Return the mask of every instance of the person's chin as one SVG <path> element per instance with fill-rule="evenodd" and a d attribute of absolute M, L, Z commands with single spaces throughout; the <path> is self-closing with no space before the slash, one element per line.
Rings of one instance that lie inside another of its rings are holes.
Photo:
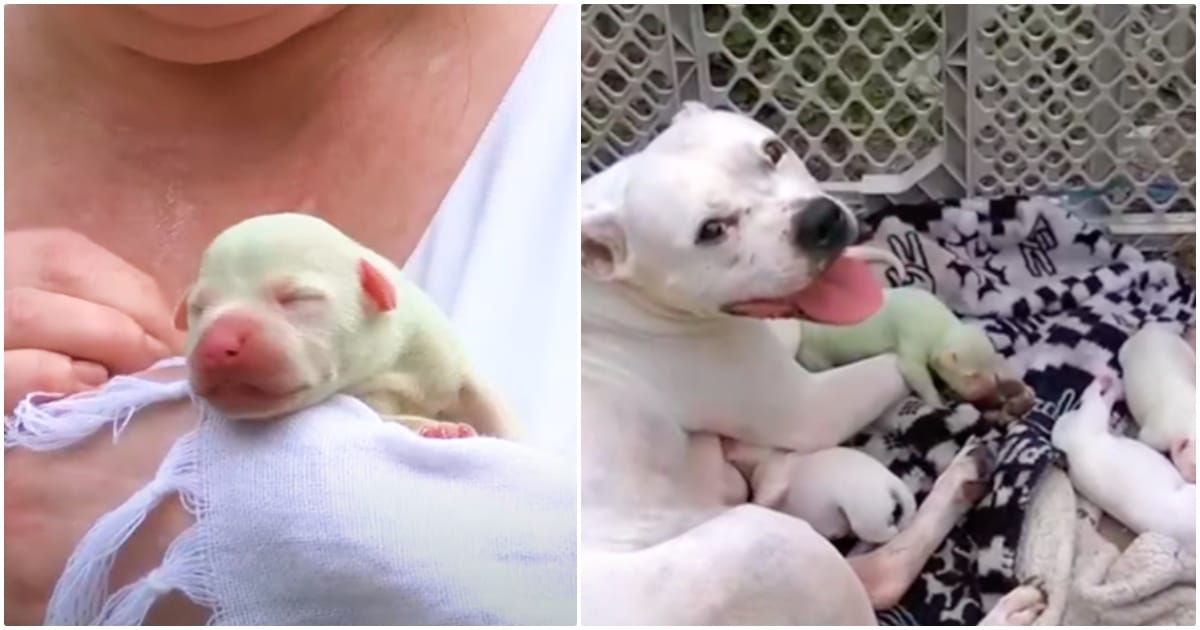
<path fill-rule="evenodd" d="M 147 57 L 173 63 L 200 65 L 235 61 L 264 53 L 308 28 L 333 16 L 344 7 L 337 5 L 118 5 L 74 8 L 75 12 L 86 11 L 84 19 L 90 21 L 113 42 Z"/>
<path fill-rule="evenodd" d="M 148 18 L 173 26 L 194 29 L 213 29 L 241 25 L 251 21 L 266 17 L 286 7 L 274 5 L 168 5 L 140 4 L 129 6 Z"/>

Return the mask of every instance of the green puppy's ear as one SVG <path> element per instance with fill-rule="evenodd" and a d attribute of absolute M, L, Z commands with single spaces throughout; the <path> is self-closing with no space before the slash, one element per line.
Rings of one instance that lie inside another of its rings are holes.
<path fill-rule="evenodd" d="M 359 269 L 360 285 L 365 299 L 368 312 L 375 314 L 386 312 L 395 308 L 397 304 L 395 289 L 392 283 L 384 273 L 364 259 L 359 260 Z"/>
<path fill-rule="evenodd" d="M 944 350 L 934 355 L 934 364 L 945 370 L 949 370 L 956 369 L 959 362 L 959 358 L 957 352 L 952 350 Z"/>
<path fill-rule="evenodd" d="M 188 302 L 191 291 L 190 285 L 177 302 L 174 313 L 174 326 L 177 330 L 184 331 L 188 331 Z"/>

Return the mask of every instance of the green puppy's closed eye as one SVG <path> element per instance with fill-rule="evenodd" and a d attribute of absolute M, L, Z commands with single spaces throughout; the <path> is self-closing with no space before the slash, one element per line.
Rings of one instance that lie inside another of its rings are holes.
<path fill-rule="evenodd" d="M 327 298 L 321 293 L 309 291 L 293 291 L 281 295 L 277 297 L 277 301 L 281 304 L 291 304 L 301 302 L 323 301 Z"/>

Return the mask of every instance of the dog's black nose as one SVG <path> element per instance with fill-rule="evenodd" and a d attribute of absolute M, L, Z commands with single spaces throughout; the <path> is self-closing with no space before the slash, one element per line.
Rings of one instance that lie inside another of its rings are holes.
<path fill-rule="evenodd" d="M 829 198 L 821 197 L 809 203 L 794 214 L 791 220 L 792 234 L 792 242 L 796 248 L 807 253 L 827 253 L 839 250 L 849 245 L 854 237 L 854 227 L 847 214 L 840 206 Z"/>

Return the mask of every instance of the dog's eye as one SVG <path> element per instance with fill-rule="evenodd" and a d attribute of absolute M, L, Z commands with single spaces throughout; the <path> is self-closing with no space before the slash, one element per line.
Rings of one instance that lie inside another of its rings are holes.
<path fill-rule="evenodd" d="M 290 291 L 277 296 L 278 303 L 283 306 L 318 303 L 325 301 L 325 296 L 321 293 L 310 291 Z"/>
<path fill-rule="evenodd" d="M 696 236 L 696 243 L 700 245 L 714 244 L 723 239 L 728 228 L 728 223 L 721 219 L 710 219 L 701 224 Z"/>
<path fill-rule="evenodd" d="M 786 153 L 787 149 L 783 142 L 777 138 L 770 138 L 765 141 L 763 145 L 762 150 L 772 166 L 777 165 L 782 159 Z"/>

